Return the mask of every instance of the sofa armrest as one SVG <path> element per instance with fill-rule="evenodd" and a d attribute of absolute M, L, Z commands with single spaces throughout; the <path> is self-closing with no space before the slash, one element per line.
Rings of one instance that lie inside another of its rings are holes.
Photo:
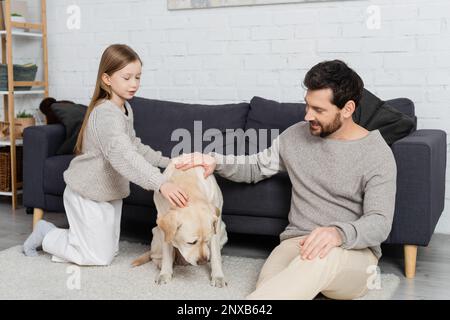
<path fill-rule="evenodd" d="M 392 230 L 387 243 L 409 244 L 427 246 L 444 207 L 445 197 L 445 179 L 447 150 L 446 133 L 441 130 L 430 130 L 419 130 L 396 142 L 392 146 L 397 166 L 397 189 L 394 219 Z"/>
<path fill-rule="evenodd" d="M 63 125 L 59 124 L 35 126 L 25 128 L 23 136 L 23 175 L 24 179 L 23 184 L 23 203 L 25 207 L 40 208 L 45 210 L 44 183 L 44 168 L 46 159 L 55 155 L 58 149 L 64 141 L 65 137 L 65 129 Z"/>

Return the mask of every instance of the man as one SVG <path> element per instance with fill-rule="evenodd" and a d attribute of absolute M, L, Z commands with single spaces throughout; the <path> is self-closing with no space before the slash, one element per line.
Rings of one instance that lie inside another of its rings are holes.
<path fill-rule="evenodd" d="M 306 109 L 305 121 L 296 124 L 287 129 L 275 140 L 270 148 L 251 156 L 225 156 L 217 154 L 205 155 L 198 153 L 180 156 L 177 167 L 185 170 L 197 165 L 204 166 L 206 176 L 216 171 L 220 175 L 233 181 L 254 183 L 286 170 L 292 183 L 292 196 L 288 227 L 280 236 L 281 243 L 272 252 L 263 266 L 254 292 L 249 295 L 248 299 L 312 299 L 319 293 L 334 299 L 353 299 L 364 295 L 368 289 L 368 278 L 373 275 L 373 269 L 368 268 L 377 264 L 381 254 L 380 244 L 386 239 L 391 229 L 394 210 L 396 187 L 396 165 L 392 152 L 377 129 L 370 132 L 355 123 L 351 117 L 362 96 L 363 82 L 359 76 L 342 61 L 336 60 L 319 63 L 308 72 L 304 80 Z"/>

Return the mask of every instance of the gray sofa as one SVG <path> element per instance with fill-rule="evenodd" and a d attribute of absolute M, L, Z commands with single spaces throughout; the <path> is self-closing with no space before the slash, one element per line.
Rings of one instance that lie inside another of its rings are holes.
<path fill-rule="evenodd" d="M 427 246 L 444 207 L 446 158 L 446 132 L 439 130 L 415 130 L 407 136 L 395 142 L 392 146 L 398 169 L 396 204 L 394 220 L 392 230 L 385 244 L 402 244 L 405 249 L 405 270 L 407 277 L 414 277 L 417 250 L 417 246 Z M 192 134 L 195 130 L 194 121 L 202 120 L 202 132 L 214 127 L 224 132 L 228 129 L 277 129 L 281 132 L 293 124 L 304 120 L 304 104 L 287 103 L 281 104 L 256 97 L 249 103 L 207 106 L 146 99 L 136 97 L 130 102 L 134 111 L 136 135 L 145 143 L 169 157 L 172 149 L 180 141 L 171 141 L 171 135 L 174 129 L 184 128 Z M 256 184 L 238 184 L 216 176 L 224 196 L 223 217 L 226 223 L 228 232 L 261 235 L 277 235 L 285 228 L 290 205 L 291 189 L 290 180 L 286 174 L 280 174 Z M 35 219 L 39 219 L 45 211 L 64 212 L 62 197 L 65 186 L 63 179 L 63 173 L 74 155 L 56 155 L 56 151 L 65 139 L 65 128 L 62 124 L 28 127 L 24 133 L 24 184 L 23 203 L 29 210 L 34 209 Z M 123 201 L 123 224 L 132 221 L 145 227 L 150 235 L 151 225 L 155 223 L 156 212 L 151 193 L 131 183 L 131 195 Z M 401 98 L 385 102 L 390 106 L 415 119 L 413 103 L 409 99 Z M 237 153 L 249 153 L 250 145 L 246 143 L 245 148 Z M 203 148 L 211 142 L 203 141 L 197 148 Z M 270 146 L 271 136 L 266 140 Z"/>

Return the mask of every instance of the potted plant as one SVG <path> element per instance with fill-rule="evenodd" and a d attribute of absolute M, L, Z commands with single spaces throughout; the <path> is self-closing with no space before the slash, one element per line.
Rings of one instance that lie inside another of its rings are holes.
<path fill-rule="evenodd" d="M 24 129 L 30 126 L 34 126 L 35 124 L 35 119 L 33 115 L 25 111 L 21 111 L 16 115 L 15 122 L 16 124 L 15 129 L 15 133 L 17 137 L 21 137 Z"/>

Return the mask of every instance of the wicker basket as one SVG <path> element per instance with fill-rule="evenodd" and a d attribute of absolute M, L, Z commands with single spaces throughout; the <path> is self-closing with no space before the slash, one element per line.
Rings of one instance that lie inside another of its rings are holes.
<path fill-rule="evenodd" d="M 0 121 L 0 140 L 8 140 L 10 135 L 10 123 L 8 122 Z M 23 129 L 21 123 L 17 123 L 16 121 L 15 126 L 15 138 L 18 139 L 22 138 Z"/>
<path fill-rule="evenodd" d="M 10 147 L 8 146 L 6 147 L 0 147 L 0 191 L 4 192 L 8 192 L 12 191 L 11 178 L 11 162 Z M 16 160 L 17 180 L 16 178 L 18 184 L 22 184 L 23 178 L 23 147 L 16 147 Z"/>
<path fill-rule="evenodd" d="M 19 65 L 13 64 L 13 73 L 14 81 L 34 81 L 35 79 L 38 67 L 34 64 Z M 0 64 L 0 91 L 7 91 L 8 89 L 7 64 Z M 26 87 L 14 87 L 14 91 L 26 91 L 31 89 L 31 85 Z"/>

